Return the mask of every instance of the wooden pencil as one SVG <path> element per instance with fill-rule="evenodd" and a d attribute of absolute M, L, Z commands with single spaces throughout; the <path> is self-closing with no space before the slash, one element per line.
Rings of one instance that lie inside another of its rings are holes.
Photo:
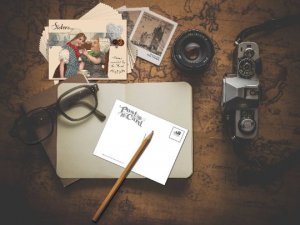
<path fill-rule="evenodd" d="M 94 214 L 93 218 L 92 219 L 93 222 L 97 222 L 99 218 L 108 205 L 110 201 L 113 197 L 121 185 L 124 180 L 127 176 L 135 164 L 138 159 L 145 149 L 151 140 L 154 132 L 153 131 L 146 137 L 145 137 L 138 149 L 120 176 L 117 180 L 112 188 L 104 200 L 98 208 Z"/>

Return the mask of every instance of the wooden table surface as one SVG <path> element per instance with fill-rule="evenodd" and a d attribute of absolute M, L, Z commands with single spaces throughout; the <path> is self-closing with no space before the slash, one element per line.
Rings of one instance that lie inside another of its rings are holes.
<path fill-rule="evenodd" d="M 224 74 L 232 71 L 232 59 L 233 43 L 236 36 L 243 28 L 261 23 L 266 20 L 300 13 L 300 2 L 295 0 L 282 1 L 276 0 L 252 0 L 240 1 L 218 0 L 211 1 L 193 0 L 154 1 L 138 0 L 102 1 L 115 8 L 125 5 L 129 7 L 148 7 L 152 10 L 177 22 L 178 27 L 160 66 L 155 66 L 141 59 L 137 60 L 133 73 L 128 76 L 128 82 L 188 81 L 193 87 L 193 101 L 194 173 L 189 179 L 169 179 L 165 187 L 148 179 L 138 180 L 126 180 L 100 220 L 98 224 L 190 225 L 194 224 L 213 225 L 300 225 L 300 167 L 299 163 L 300 141 L 300 44 L 300 25 L 296 24 L 279 30 L 252 35 L 249 39 L 258 43 L 263 63 L 263 70 L 260 80 L 262 84 L 263 92 L 259 118 L 259 135 L 244 154 L 268 168 L 270 173 L 262 173 L 259 166 L 250 166 L 235 153 L 224 129 L 220 105 L 222 80 Z M 41 146 L 26 146 L 9 136 L 8 132 L 14 120 L 20 113 L 20 104 L 31 96 L 54 85 L 47 79 L 48 64 L 39 51 L 38 47 L 41 34 L 49 19 L 77 19 L 99 2 L 92 0 L 21 0 L 19 1 L 1 1 L 0 14 L 0 119 L 0 223 L 7 225 L 11 224 L 46 225 L 75 225 L 92 224 L 91 219 L 95 210 L 114 184 L 115 179 L 83 179 L 64 189 Z M 190 28 L 198 29 L 206 33 L 213 41 L 216 53 L 211 66 L 207 72 L 192 77 L 186 76 L 175 69 L 170 57 L 170 50 L 176 36 Z M 243 171 L 254 172 L 250 179 L 246 183 Z"/>

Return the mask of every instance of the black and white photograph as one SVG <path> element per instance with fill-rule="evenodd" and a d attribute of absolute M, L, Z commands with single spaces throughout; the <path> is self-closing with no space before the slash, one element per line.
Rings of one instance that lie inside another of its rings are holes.
<path fill-rule="evenodd" d="M 132 43 L 137 46 L 138 50 L 138 56 L 156 65 L 160 65 L 162 59 L 172 37 L 177 26 L 177 23 L 162 16 L 151 11 L 143 11 L 139 17 L 130 37 Z"/>
<path fill-rule="evenodd" d="M 148 7 L 134 8 L 128 8 L 124 7 L 117 10 L 121 13 L 122 17 L 122 19 L 127 20 L 127 35 L 129 38 L 131 34 L 137 21 L 139 17 L 143 10 L 144 11 L 148 11 L 149 9 Z"/>

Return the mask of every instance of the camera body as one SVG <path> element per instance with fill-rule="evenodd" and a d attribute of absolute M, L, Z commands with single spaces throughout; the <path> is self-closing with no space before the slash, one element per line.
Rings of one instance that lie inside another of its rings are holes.
<path fill-rule="evenodd" d="M 221 103 L 228 128 L 229 127 L 232 138 L 247 139 L 247 140 L 255 138 L 257 136 L 258 126 L 258 109 L 260 97 L 260 85 L 258 76 L 261 71 L 261 63 L 258 45 L 254 42 L 242 42 L 236 46 L 235 52 L 234 69 L 237 74 L 227 74 L 223 79 L 222 102 Z"/>

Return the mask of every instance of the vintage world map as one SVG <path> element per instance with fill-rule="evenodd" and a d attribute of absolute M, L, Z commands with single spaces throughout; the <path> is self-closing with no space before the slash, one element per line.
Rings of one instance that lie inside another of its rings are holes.
<path fill-rule="evenodd" d="M 250 145 L 235 152 L 224 127 L 222 116 L 221 101 L 222 79 L 226 73 L 232 73 L 234 42 L 237 34 L 243 29 L 263 22 L 267 20 L 300 13 L 300 2 L 294 0 L 282 1 L 262 0 L 233 1 L 227 0 L 172 0 L 174 1 L 116 0 L 102 2 L 116 8 L 125 5 L 129 7 L 148 7 L 153 11 L 179 23 L 160 67 L 141 59 L 137 60 L 133 71 L 125 82 L 166 82 L 187 81 L 193 88 L 193 103 L 194 173 L 187 181 L 169 180 L 172 190 L 167 186 L 162 191 L 160 186 L 147 181 L 140 183 L 134 180 L 127 183 L 111 206 L 117 211 L 110 210 L 104 217 L 106 224 L 184 224 L 207 224 L 286 224 L 279 221 L 292 222 L 287 224 L 299 224 L 300 219 L 296 212 L 299 208 L 299 196 L 300 182 L 294 183 L 300 176 L 299 164 L 295 166 L 300 153 L 300 75 L 300 22 L 275 31 L 262 32 L 249 37 L 249 40 L 258 43 L 263 65 L 263 71 L 260 78 L 263 92 L 259 111 L 259 135 Z M 8 220 L 15 205 L 15 211 L 20 213 L 20 217 L 31 224 L 86 224 L 95 207 L 113 185 L 112 181 L 83 180 L 68 189 L 62 189 L 53 169 L 39 146 L 29 147 L 17 142 L 9 136 L 8 132 L 14 120 L 20 113 L 20 106 L 23 101 L 52 86 L 54 81 L 48 81 L 48 64 L 39 51 L 39 42 L 41 34 L 49 19 L 77 19 L 100 2 L 93 0 L 58 0 L 54 1 L 40 0 L 2 0 L 0 10 L 0 56 L 0 110 L 1 122 L 0 129 L 1 200 Z M 187 29 L 197 29 L 205 33 L 212 39 L 216 54 L 209 69 L 204 74 L 187 75 L 177 70 L 171 60 L 171 48 L 177 36 Z M 17 224 L 19 218 L 12 218 L 11 224 Z M 244 175 L 250 176 L 245 184 Z M 242 217 L 247 217 L 249 222 L 243 221 Z M 182 216 L 177 215 L 180 210 Z M 292 223 L 295 219 L 299 223 Z"/>

